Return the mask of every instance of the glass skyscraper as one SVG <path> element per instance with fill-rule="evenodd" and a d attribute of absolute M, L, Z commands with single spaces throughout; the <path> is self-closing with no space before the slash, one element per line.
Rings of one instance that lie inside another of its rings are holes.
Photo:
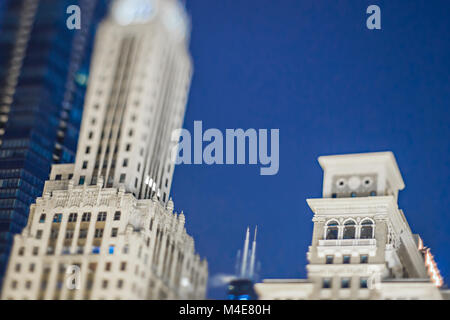
<path fill-rule="evenodd" d="M 26 223 L 30 204 L 42 193 L 44 182 L 48 177 L 52 163 L 61 163 L 74 162 L 90 60 L 94 37 L 97 25 L 108 10 L 109 0 L 1 0 L 0 9 L 0 285 L 5 271 L 14 235 L 22 230 Z M 68 29 L 66 22 L 73 12 L 67 13 L 67 9 L 71 4 L 80 6 L 81 29 Z"/>

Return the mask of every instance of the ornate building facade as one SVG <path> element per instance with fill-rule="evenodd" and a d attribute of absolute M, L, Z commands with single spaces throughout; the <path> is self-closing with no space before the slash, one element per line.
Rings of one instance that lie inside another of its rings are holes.
<path fill-rule="evenodd" d="M 201 259 L 195 252 L 193 239 L 186 233 L 184 213 L 174 213 L 174 205 L 169 196 L 174 166 L 170 157 L 172 132 L 182 126 L 192 70 L 192 63 L 188 51 L 189 21 L 181 4 L 175 0 L 116 0 L 109 15 L 100 25 L 97 35 L 75 164 L 54 165 L 41 197 L 31 207 L 27 225 L 20 235 L 16 235 L 2 293 L 2 299 L 200 299 L 205 297 L 208 270 L 206 261 Z"/>
<path fill-rule="evenodd" d="M 429 270 L 429 265 L 424 258 L 422 241 L 419 236 L 413 234 L 402 210 L 397 207 L 398 192 L 404 188 L 404 183 L 393 154 L 389 152 L 328 156 L 320 157 L 319 162 L 324 171 L 323 190 L 323 199 L 308 199 L 307 202 L 314 214 L 313 221 L 314 225 L 311 245 L 308 252 L 307 279 L 269 279 L 255 285 L 260 299 L 442 299 L 445 294 L 438 288 L 443 283 L 435 280 L 441 276 L 433 276 Z"/>

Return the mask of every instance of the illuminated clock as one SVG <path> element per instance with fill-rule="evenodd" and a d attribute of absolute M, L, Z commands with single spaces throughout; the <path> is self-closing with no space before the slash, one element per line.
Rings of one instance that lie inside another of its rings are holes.
<path fill-rule="evenodd" d="M 145 23 L 151 20 L 155 16 L 156 12 L 156 6 L 154 0 L 119 0 L 115 2 L 113 9 L 113 16 L 117 23 L 122 25 L 126 25 L 136 23 Z"/>

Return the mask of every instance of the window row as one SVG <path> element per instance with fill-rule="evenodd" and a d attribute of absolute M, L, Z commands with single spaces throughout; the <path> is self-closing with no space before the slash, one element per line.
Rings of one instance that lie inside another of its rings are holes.
<path fill-rule="evenodd" d="M 61 213 L 57 213 L 53 215 L 53 219 L 52 222 L 55 223 L 60 223 L 62 222 L 63 214 Z M 89 212 L 85 212 L 82 214 L 81 221 L 83 222 L 87 222 L 91 221 L 91 213 Z M 107 216 L 107 212 L 99 212 L 97 216 L 97 221 L 106 221 Z M 70 213 L 68 218 L 68 222 L 76 222 L 78 218 L 78 214 L 76 213 Z M 115 211 L 113 220 L 116 221 L 120 220 L 121 215 L 121 211 Z M 41 214 L 39 219 L 39 223 L 45 223 L 46 219 L 46 214 L 44 213 L 42 214 Z"/>
<path fill-rule="evenodd" d="M 369 260 L 369 256 L 364 254 L 365 255 L 360 255 L 359 259 L 359 263 L 363 264 L 367 264 Z M 335 263 L 335 260 L 333 255 L 327 255 L 325 259 L 325 263 L 327 264 L 331 264 Z M 342 259 L 342 263 L 345 264 L 350 264 L 351 262 L 351 255 L 343 255 Z"/>
<path fill-rule="evenodd" d="M 344 277 L 340 279 L 340 288 L 343 289 L 347 289 L 351 287 L 351 278 L 349 277 Z M 325 289 L 331 289 L 332 287 L 332 278 L 323 278 L 322 283 L 322 288 Z M 363 289 L 367 289 L 368 287 L 368 278 L 366 277 L 361 277 L 359 280 L 359 288 Z"/>
<path fill-rule="evenodd" d="M 360 224 L 358 224 L 352 219 L 346 220 L 342 225 L 336 220 L 331 220 L 326 224 L 324 233 L 324 237 L 326 240 L 339 239 L 370 239 L 374 238 L 374 222 L 370 219 L 367 218 L 362 220 Z"/>

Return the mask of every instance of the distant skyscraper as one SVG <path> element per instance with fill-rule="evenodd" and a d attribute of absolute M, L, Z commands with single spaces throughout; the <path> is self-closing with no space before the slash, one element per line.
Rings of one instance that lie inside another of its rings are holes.
<path fill-rule="evenodd" d="M 307 279 L 270 279 L 256 285 L 256 291 L 261 299 L 442 299 L 448 297 L 448 292 L 439 290 L 442 280 L 429 252 L 423 246 L 421 239 L 412 233 L 404 214 L 397 204 L 399 190 L 404 189 L 404 183 L 392 152 L 342 155 L 320 157 L 319 161 L 324 171 L 323 188 L 323 199 L 308 199 L 307 202 L 314 214 L 313 220 L 314 224 L 312 242 L 308 252 Z"/>
<path fill-rule="evenodd" d="M 44 192 L 31 207 L 27 226 L 20 235 L 16 235 L 3 290 L 3 299 L 200 299 L 205 297 L 208 272 L 207 263 L 195 253 L 194 240 L 186 233 L 184 213 L 175 214 L 173 201 L 168 199 L 174 167 L 170 155 L 172 130 L 182 127 L 192 69 L 192 62 L 188 51 L 189 21 L 182 6 L 175 0 L 116 0 L 109 16 L 100 24 L 96 41 L 75 164 L 54 164 L 49 180 L 45 182 Z M 80 273 L 74 278 L 74 287 L 67 286 L 67 271 L 79 269 Z"/>
<path fill-rule="evenodd" d="M 96 26 L 107 10 L 109 0 L 2 0 L 0 7 L 0 195 L 0 282 L 3 277 L 14 234 L 20 232 L 26 223 L 30 204 L 41 194 L 44 182 L 48 177 L 52 163 L 73 162 L 75 154 L 80 126 L 87 74 Z M 74 4 L 79 5 L 81 9 L 81 30 L 71 30 L 67 28 L 66 21 L 69 16 L 66 12 L 67 7 Z"/>

